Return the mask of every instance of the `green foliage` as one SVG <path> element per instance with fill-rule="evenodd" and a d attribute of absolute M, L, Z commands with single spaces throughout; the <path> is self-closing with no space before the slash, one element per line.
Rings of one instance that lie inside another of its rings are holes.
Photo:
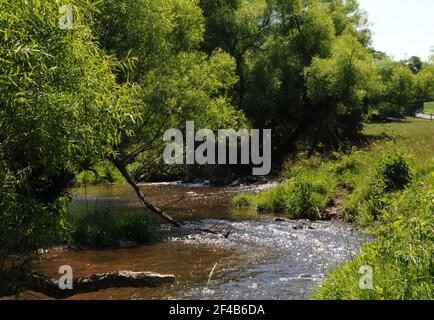
<path fill-rule="evenodd" d="M 407 185 L 407 181 L 425 181 L 434 169 L 431 158 L 434 147 L 432 138 L 433 128 L 429 121 L 408 119 L 403 123 L 379 124 L 372 124 L 367 126 L 366 133 L 373 137 L 381 137 L 389 141 L 373 143 L 368 150 L 354 154 L 358 160 L 358 168 L 356 173 L 346 177 L 352 181 L 353 189 L 344 204 L 344 210 L 345 218 L 350 221 L 355 221 L 363 225 L 369 225 L 381 214 L 380 209 L 390 201 L 390 193 L 395 192 L 393 185 L 401 186 Z M 386 185 L 391 192 L 385 192 Z M 384 132 L 389 132 L 385 137 Z M 408 170 L 411 164 L 412 170 Z M 397 153 L 396 149 L 402 151 Z"/>
<path fill-rule="evenodd" d="M 421 58 L 417 56 L 413 56 L 411 57 L 405 61 L 405 63 L 410 70 L 415 74 L 417 74 L 422 70 L 423 66 L 423 62 Z"/>
<path fill-rule="evenodd" d="M 92 33 L 88 25 L 93 8 L 87 1 L 68 1 L 74 9 L 74 27 L 71 31 L 58 28 L 59 14 L 59 4 L 54 1 L 1 0 L 0 29 L 0 148 L 2 185 L 6 191 L 1 193 L 0 227 L 2 258 L 15 252 L 27 254 L 43 247 L 47 247 L 63 239 L 67 230 L 65 206 L 67 190 L 74 178 L 75 174 L 115 151 L 114 147 L 119 141 L 119 129 L 128 118 L 125 114 L 134 114 L 128 103 L 128 87 L 117 85 L 111 72 L 114 62 L 106 58 L 93 41 Z"/>
<path fill-rule="evenodd" d="M 360 43 L 351 35 L 346 33 L 337 39 L 333 45 L 330 58 L 314 58 L 312 65 L 306 69 L 306 78 L 308 90 L 308 95 L 320 114 L 328 114 L 324 120 L 324 127 L 332 128 L 337 131 L 339 137 L 350 137 L 361 130 L 361 126 L 365 110 L 365 101 L 381 91 L 381 86 L 378 75 L 370 55 Z"/>
<path fill-rule="evenodd" d="M 100 44 L 107 52 L 126 62 L 126 67 L 119 70 L 120 81 L 124 81 L 128 79 L 138 82 L 149 73 L 157 70 L 169 72 L 173 66 L 169 60 L 166 68 L 163 63 L 167 59 L 171 60 L 179 53 L 197 48 L 203 36 L 203 18 L 195 0 L 105 0 L 96 4 L 99 13 L 95 15 L 93 28 Z"/>
<path fill-rule="evenodd" d="M 390 153 L 383 156 L 380 161 L 369 181 L 365 180 L 365 182 L 356 186 L 356 190 L 345 205 L 346 213 L 349 220 L 353 219 L 357 217 L 359 223 L 364 224 L 368 224 L 380 219 L 383 210 L 387 207 L 394 192 L 400 191 L 406 188 L 412 180 L 412 176 L 409 163 L 402 153 Z"/>
<path fill-rule="evenodd" d="M 149 216 L 145 213 L 112 214 L 105 212 L 97 212 L 93 213 L 71 218 L 72 232 L 72 243 L 78 247 L 93 248 L 111 248 L 121 241 L 132 241 L 141 244 L 147 243 L 150 239 Z"/>
<path fill-rule="evenodd" d="M 425 102 L 434 100 L 434 61 L 423 63 L 418 58 L 397 62 L 369 48 L 370 33 L 365 16 L 357 1 L 327 0 L 238 0 L 234 1 L 190 0 L 110 0 L 100 1 L 72 0 L 67 3 L 74 8 L 74 26 L 71 31 L 58 28 L 60 1 L 0 0 L 0 207 L 0 266 L 11 253 L 27 254 L 59 242 L 69 241 L 70 227 L 65 208 L 69 188 L 74 181 L 85 182 L 118 181 L 121 177 L 104 160 L 116 160 L 132 171 L 134 178 L 145 179 L 161 169 L 162 133 L 169 128 L 182 128 L 187 120 L 194 120 L 197 128 L 218 129 L 228 127 L 237 128 L 249 125 L 273 129 L 274 160 L 297 148 L 309 149 L 311 155 L 319 148 L 338 147 L 361 132 L 363 119 L 370 112 L 398 116 L 421 111 Z M 411 121 L 407 131 L 393 123 L 382 131 L 392 128 L 397 132 L 389 142 L 374 144 L 367 150 L 335 155 L 333 160 L 323 165 L 321 158 L 292 167 L 286 184 L 254 196 L 242 195 L 234 199 L 236 206 L 254 206 L 260 211 L 285 213 L 294 218 L 317 219 L 341 188 L 351 193 L 344 205 L 346 218 L 364 224 L 396 222 L 398 203 L 408 214 L 403 221 L 393 226 L 390 239 L 379 230 L 388 257 L 400 250 L 399 237 L 406 238 L 413 247 L 402 247 L 406 259 L 414 260 L 418 253 L 422 258 L 421 269 L 408 274 L 423 273 L 428 265 L 424 252 L 412 251 L 424 247 L 417 242 L 419 235 L 427 236 L 425 226 L 431 223 L 421 208 L 427 201 L 418 196 L 423 191 L 414 191 L 415 201 L 404 197 L 415 188 L 414 181 L 431 184 L 433 141 L 428 123 Z M 105 247 L 119 240 L 146 241 L 149 233 L 146 215 L 111 216 L 98 214 L 74 220 L 74 239 L 78 244 Z M 398 146 L 405 151 L 406 159 L 400 155 L 382 156 L 391 153 Z M 416 235 L 407 235 L 407 226 L 421 231 Z M 167 175 L 176 174 L 180 168 L 169 168 Z M 397 269 L 394 276 L 407 273 Z M 421 216 L 409 216 L 416 210 Z M 411 288 L 409 297 L 417 296 Z M 411 270 L 416 266 L 405 261 Z"/>
<path fill-rule="evenodd" d="M 183 130 L 187 121 L 194 121 L 197 128 L 215 129 L 228 127 L 237 128 L 245 124 L 244 116 L 233 108 L 226 96 L 229 89 L 236 83 L 235 64 L 231 56 L 219 49 L 214 50 L 208 54 L 200 50 L 200 45 L 203 38 L 204 21 L 196 0 L 160 0 L 146 1 L 125 0 L 121 1 L 103 1 L 98 6 L 100 12 L 95 18 L 94 28 L 102 48 L 124 62 L 125 67 L 118 70 L 118 83 L 128 80 L 133 83 L 137 91 L 135 106 L 139 116 L 127 124 L 121 137 L 121 142 L 118 147 L 118 160 L 131 170 L 133 176 L 142 179 L 147 179 L 153 176 L 155 172 L 163 171 L 161 157 L 165 144 L 161 138 L 167 129 L 176 128 Z"/>
<path fill-rule="evenodd" d="M 385 130 L 395 137 L 393 141 L 376 143 L 358 156 L 360 160 L 356 187 L 345 203 L 345 217 L 369 228 L 376 237 L 377 241 L 367 244 L 361 253 L 348 263 L 334 270 L 327 278 L 323 286 L 318 289 L 314 297 L 318 299 L 362 299 L 371 300 L 400 299 L 404 300 L 413 299 L 432 300 L 434 296 L 433 275 L 434 213 L 434 169 L 432 158 L 434 147 L 432 136 L 434 128 L 429 121 L 407 120 L 408 122 L 400 123 L 369 125 L 366 132 L 371 135 L 377 135 Z M 366 265 L 372 266 L 374 273 L 374 290 L 363 290 L 359 288 L 359 268 Z M 397 149 L 403 151 L 406 155 L 396 152 Z"/>
<path fill-rule="evenodd" d="M 234 202 L 237 207 L 255 207 L 258 212 L 269 213 L 274 213 L 285 214 L 294 219 L 301 219 L 318 220 L 320 217 L 320 210 L 325 209 L 330 199 L 329 191 L 326 181 L 316 181 L 312 182 L 305 176 L 298 174 L 288 182 L 288 183 L 260 193 L 256 195 L 243 194 L 234 198 Z"/>
<path fill-rule="evenodd" d="M 25 255 L 30 252 L 34 252 L 41 248 L 45 248 L 57 244 L 68 241 L 70 228 L 67 219 L 67 213 L 65 209 L 65 204 L 69 199 L 62 197 L 51 203 L 45 204 L 33 198 L 29 198 L 20 193 L 26 180 L 18 180 L 5 167 L 3 162 L 0 162 L 0 269 L 3 269 L 3 264 L 7 257 L 12 254 L 20 254 Z"/>
<path fill-rule="evenodd" d="M 433 194 L 423 189 L 414 188 L 393 197 L 389 205 L 385 210 L 384 221 L 376 231 L 377 241 L 366 245 L 361 253 L 348 263 L 332 272 L 327 278 L 324 284 L 319 288 L 313 298 L 317 299 L 336 300 L 432 300 L 434 296 L 433 271 L 434 262 L 432 252 L 434 241 L 434 209 Z M 359 286 L 360 275 L 359 268 L 367 265 L 373 267 L 373 290 L 362 290 Z"/>
<path fill-rule="evenodd" d="M 338 187 L 339 187 L 347 191 L 351 192 L 355 189 L 359 182 L 358 177 L 360 174 L 363 159 L 361 151 L 355 149 L 349 154 L 341 154 L 339 153 L 334 155 L 337 157 L 336 162 L 333 166 L 333 172 L 332 174 L 336 176 L 338 180 Z"/>
<path fill-rule="evenodd" d="M 286 201 L 286 212 L 289 212 L 297 218 L 302 219 L 316 220 L 320 218 L 319 206 L 321 205 L 321 197 L 324 197 L 326 195 L 326 191 L 323 185 L 317 184 L 315 185 L 304 179 L 299 176 L 290 182 L 289 189 L 291 192 L 288 197 Z"/>
<path fill-rule="evenodd" d="M 77 175 L 75 179 L 75 185 L 80 186 L 84 184 L 91 184 L 114 183 L 120 183 L 124 181 L 122 176 L 119 172 L 110 162 L 106 161 L 102 161 L 94 166 L 90 169 L 84 171 Z"/>
<path fill-rule="evenodd" d="M 403 190 L 411 182 L 412 176 L 409 163 L 406 159 L 402 153 L 396 153 L 392 154 L 389 154 L 384 157 L 383 158 L 381 163 L 377 170 L 376 180 L 380 182 L 377 184 L 383 185 L 386 192 L 396 191 Z"/>
<path fill-rule="evenodd" d="M 385 86 L 384 96 L 379 105 L 379 111 L 382 116 L 400 116 L 406 114 L 409 107 L 413 104 L 414 92 L 415 76 L 405 65 L 394 62 L 389 59 L 380 62 L 379 69 L 382 76 L 382 81 Z"/>
<path fill-rule="evenodd" d="M 376 241 L 366 244 L 361 252 L 345 265 L 338 267 L 330 273 L 323 285 L 317 289 L 313 298 L 331 300 L 358 300 L 413 299 L 432 300 L 434 296 L 433 252 L 434 238 L 434 166 L 432 161 L 434 128 L 429 120 L 407 119 L 403 122 L 384 124 L 369 124 L 364 132 L 371 140 L 378 139 L 365 148 L 358 151 L 355 147 L 349 154 L 334 153 L 324 160 L 316 157 L 288 164 L 292 168 L 286 175 L 294 180 L 301 169 L 314 187 L 318 181 L 323 181 L 321 195 L 327 188 L 332 196 L 338 191 L 333 188 L 345 188 L 349 194 L 344 203 L 345 219 L 366 227 L 376 237 Z M 287 183 L 271 190 L 262 192 L 255 196 L 245 197 L 249 206 L 261 205 L 265 208 L 283 210 L 293 191 Z M 359 271 L 361 267 L 366 265 L 373 267 L 373 290 L 362 290 L 359 286 L 361 275 Z M 302 183 L 300 190 L 305 190 Z"/>
<path fill-rule="evenodd" d="M 235 58 L 239 82 L 232 90 L 232 101 L 245 112 L 255 128 L 271 128 L 273 132 L 274 159 L 278 162 L 290 151 L 308 148 L 313 152 L 321 147 L 326 148 L 341 146 L 344 141 L 357 139 L 362 130 L 362 124 L 370 112 L 376 112 L 383 116 L 395 116 L 412 115 L 423 108 L 424 102 L 433 100 L 433 63 L 421 63 L 419 58 L 413 57 L 407 61 L 395 62 L 382 53 L 377 52 L 370 47 L 371 34 L 366 13 L 359 6 L 358 1 L 326 0 L 314 1 L 288 0 L 223 1 L 201 0 L 199 4 L 204 12 L 205 22 L 204 48 L 209 52 L 221 48 Z"/>
<path fill-rule="evenodd" d="M 235 196 L 233 199 L 233 204 L 238 208 L 245 208 L 253 206 L 253 204 L 254 196 L 249 194 L 240 194 L 242 195 Z"/>
<path fill-rule="evenodd" d="M 115 135 L 118 126 L 124 115 L 120 101 L 115 101 L 114 94 L 118 89 L 110 71 L 111 65 L 98 50 L 92 40 L 89 28 L 82 21 L 80 7 L 76 7 L 76 20 L 74 29 L 70 31 L 62 30 L 57 26 L 58 17 L 58 5 L 53 2 L 36 1 L 32 4 L 25 1 L 10 1 L 2 0 L 2 9 L 9 13 L 0 16 L 4 40 L 0 48 L 1 56 L 5 63 L 1 64 L 2 83 L 0 97 L 2 102 L 1 117 L 1 134 L 6 143 L 2 147 L 11 168 L 24 169 L 29 162 L 35 167 L 33 171 L 44 170 L 55 170 L 59 167 L 69 170 L 77 168 L 77 163 L 86 161 L 93 155 L 112 151 L 108 148 L 118 141 Z M 76 5 L 84 4 L 78 1 Z"/>
<path fill-rule="evenodd" d="M 433 275 L 434 215 L 434 166 L 431 158 L 434 147 L 433 132 L 434 128 L 430 122 L 416 119 L 406 119 L 406 121 L 387 124 L 369 124 L 365 130 L 365 134 L 372 139 L 382 139 L 361 150 L 354 148 L 350 154 L 335 153 L 327 158 L 313 158 L 288 164 L 292 168 L 286 175 L 294 178 L 302 169 L 304 177 L 308 176 L 311 184 L 315 186 L 318 181 L 323 181 L 321 195 L 327 189 L 332 198 L 339 191 L 334 188 L 345 188 L 349 193 L 344 203 L 344 218 L 366 227 L 376 237 L 376 241 L 365 245 L 361 253 L 346 264 L 332 271 L 322 286 L 318 288 L 313 298 L 330 300 L 371 299 L 377 300 L 392 299 L 424 299 L 431 300 L 434 296 Z M 260 205 L 269 210 L 284 208 L 293 191 L 289 183 L 247 198 L 245 202 L 250 206 Z M 374 290 L 359 289 L 360 267 L 370 265 L 374 272 Z"/>
<path fill-rule="evenodd" d="M 304 74 L 305 69 L 311 66 L 313 59 L 327 59 L 332 57 L 332 48 L 337 40 L 345 34 L 354 38 L 354 42 L 361 43 L 358 52 L 365 50 L 368 58 L 368 54 L 364 47 L 368 45 L 370 36 L 357 1 L 326 0 L 322 1 L 275 1 L 271 0 L 243 1 L 221 1 L 203 0 L 199 2 L 205 14 L 205 48 L 210 51 L 220 47 L 235 58 L 239 81 L 232 91 L 233 101 L 243 109 L 255 128 L 271 128 L 273 132 L 274 160 L 284 156 L 289 150 L 307 144 L 315 148 L 320 142 L 328 145 L 336 143 L 336 133 L 340 139 L 355 135 L 361 131 L 361 115 L 365 112 L 360 108 L 365 106 L 360 100 L 372 93 L 361 92 L 365 80 L 369 80 L 369 85 L 375 82 L 376 78 L 369 79 L 369 74 L 360 80 L 357 95 L 359 104 L 353 108 L 358 111 L 347 115 L 348 108 L 352 110 L 352 101 L 347 100 L 343 108 L 341 101 L 328 100 L 329 105 L 321 107 L 313 106 L 307 91 L 307 81 Z M 345 76 L 342 72 L 336 75 L 335 83 L 343 86 L 347 83 Z M 321 93 L 311 92 L 312 96 L 317 96 Z M 352 71 L 347 70 L 347 75 Z M 348 50 L 355 46 L 351 45 Z"/>
<path fill-rule="evenodd" d="M 380 115 L 397 117 L 405 115 L 414 115 L 415 112 L 422 111 L 425 102 L 430 101 L 434 98 L 434 65 L 429 63 L 423 63 L 417 73 L 402 62 L 395 62 L 388 58 L 380 60 L 377 64 L 381 75 L 384 88 L 383 94 L 379 97 L 375 108 L 379 111 Z"/>

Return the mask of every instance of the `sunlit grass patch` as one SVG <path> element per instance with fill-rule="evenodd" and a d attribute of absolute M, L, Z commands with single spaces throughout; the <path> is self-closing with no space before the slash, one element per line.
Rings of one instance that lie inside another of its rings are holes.
<path fill-rule="evenodd" d="M 434 258 L 433 254 L 434 240 L 434 208 L 433 195 L 417 188 L 412 188 L 400 194 L 396 194 L 386 210 L 381 225 L 377 228 L 376 233 L 378 240 L 365 246 L 362 252 L 349 262 L 331 272 L 326 279 L 325 283 L 314 294 L 314 299 L 337 300 L 434 300 L 434 276 L 433 272 Z M 367 266 L 372 269 L 372 289 L 360 285 L 362 275 L 360 271 L 363 266 Z"/>
<path fill-rule="evenodd" d="M 434 102 L 426 102 L 424 108 L 424 112 L 430 114 L 434 114 Z"/>
<path fill-rule="evenodd" d="M 361 165 L 354 191 L 345 202 L 346 218 L 370 227 L 371 232 L 377 237 L 377 241 L 366 245 L 360 254 L 346 264 L 336 269 L 327 277 L 325 282 L 317 291 L 313 298 L 320 299 L 371 299 L 375 300 L 394 299 L 415 299 L 430 300 L 434 299 L 434 192 L 434 124 L 429 121 L 414 119 L 406 119 L 400 123 L 366 125 L 365 134 L 372 135 L 386 133 L 391 138 L 376 143 L 360 155 Z M 405 182 L 401 187 L 391 190 L 383 189 L 372 195 L 372 188 L 382 184 L 379 180 L 390 181 L 389 173 L 404 178 Z M 364 265 L 373 269 L 372 289 L 360 288 L 359 283 L 361 278 L 360 269 Z M 395 163 L 393 170 L 383 170 L 384 159 L 389 154 L 398 154 L 400 151 L 406 160 L 390 157 L 387 164 Z M 410 182 L 406 167 L 408 163 L 412 173 Z"/>
<path fill-rule="evenodd" d="M 322 286 L 318 289 L 312 298 L 341 300 L 358 299 L 417 299 L 434 300 L 434 123 L 427 120 L 408 118 L 394 122 L 383 124 L 369 124 L 365 126 L 364 134 L 372 143 L 365 147 L 357 148 L 346 154 L 339 153 L 291 162 L 284 171 L 284 177 L 290 181 L 270 190 L 254 195 L 240 196 L 240 205 L 244 203 L 262 210 L 277 212 L 283 211 L 292 218 L 299 218 L 297 209 L 287 204 L 293 202 L 304 212 L 309 212 L 312 207 L 323 208 L 341 188 L 347 193 L 343 206 L 343 218 L 365 227 L 376 237 L 376 241 L 365 245 L 362 251 L 349 262 L 331 272 Z M 372 289 L 360 288 L 360 267 L 372 267 L 373 275 Z M 309 188 L 300 188 L 309 192 L 294 192 L 294 182 L 300 175 Z"/>

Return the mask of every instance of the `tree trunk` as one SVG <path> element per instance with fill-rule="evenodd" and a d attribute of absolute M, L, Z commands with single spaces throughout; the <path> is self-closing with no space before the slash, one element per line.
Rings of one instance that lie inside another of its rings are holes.
<path fill-rule="evenodd" d="M 151 287 L 155 287 L 167 283 L 173 283 L 176 278 L 172 275 L 164 275 L 148 272 L 116 271 L 111 273 L 96 274 L 82 278 L 74 279 L 72 289 L 60 289 L 58 280 L 48 278 L 44 276 L 37 274 L 20 273 L 18 281 L 23 285 L 22 290 L 29 290 L 41 293 L 47 296 L 58 299 L 64 299 L 79 294 L 88 293 L 110 288 L 117 288 L 130 287 L 134 288 Z M 18 294 L 12 290 L 0 290 L 3 296 Z"/>
<path fill-rule="evenodd" d="M 327 128 L 329 132 L 332 137 L 336 142 L 338 147 L 341 147 L 342 143 L 341 141 L 334 130 L 329 126 L 331 125 L 327 125 Z"/>
<path fill-rule="evenodd" d="M 181 225 L 175 220 L 169 216 L 160 209 L 153 205 L 146 197 L 142 192 L 139 187 L 132 178 L 128 172 L 125 165 L 120 161 L 115 159 L 111 159 L 111 161 L 121 173 L 128 183 L 134 190 L 137 196 L 143 205 L 148 209 L 161 217 L 173 225 L 177 227 L 181 227 Z"/>

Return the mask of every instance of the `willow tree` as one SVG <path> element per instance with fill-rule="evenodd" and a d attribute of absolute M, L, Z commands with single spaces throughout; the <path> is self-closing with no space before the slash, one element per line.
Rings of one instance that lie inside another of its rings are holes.
<path fill-rule="evenodd" d="M 235 103 L 238 107 L 242 107 L 244 103 L 244 97 L 246 93 L 246 75 L 249 56 L 252 52 L 261 48 L 270 32 L 270 28 L 273 21 L 273 8 L 272 1 L 266 0 L 224 0 L 220 1 L 208 0 L 200 0 L 199 4 L 204 13 L 205 23 L 205 30 L 204 41 L 202 45 L 205 51 L 210 52 L 217 49 L 220 49 L 228 53 L 235 59 L 236 65 L 236 72 L 239 79 L 237 84 L 233 89 L 233 93 L 232 97 Z"/>
<path fill-rule="evenodd" d="M 273 129 L 273 144 L 275 148 L 275 158 L 283 157 L 302 140 L 307 138 L 315 125 L 312 108 L 309 102 L 307 95 L 304 74 L 304 69 L 310 65 L 314 57 L 328 57 L 336 32 L 332 18 L 329 13 L 327 6 L 316 1 L 311 1 L 309 6 L 305 6 L 303 1 L 276 1 L 273 5 L 274 22 L 271 27 L 270 33 L 260 50 L 253 50 L 249 60 L 246 79 L 246 92 L 244 102 L 244 108 L 248 117 L 252 119 L 255 127 Z"/>
<path fill-rule="evenodd" d="M 87 24 L 92 9 L 86 1 L 74 0 L 68 1 L 74 11 L 74 29 L 59 28 L 59 5 L 54 1 L 30 0 L 0 0 L 0 6 L 0 216 L 0 263 L 11 253 L 28 253 L 43 247 L 48 247 L 61 237 L 67 236 L 65 201 L 68 197 L 68 189 L 77 172 L 114 153 L 114 146 L 120 142 L 120 128 L 130 120 L 129 114 L 134 115 L 134 110 L 129 108 L 129 88 L 118 85 L 111 71 L 113 66 L 93 42 L 92 33 Z"/>
<path fill-rule="evenodd" d="M 153 171 L 161 169 L 164 144 L 163 135 L 166 130 L 171 128 L 184 129 L 186 121 L 195 121 L 196 127 L 211 129 L 237 127 L 243 118 L 232 107 L 226 98 L 227 90 L 236 83 L 234 60 L 228 55 L 218 50 L 209 54 L 201 51 L 201 44 L 203 39 L 204 19 L 196 0 L 106 0 L 99 5 L 100 14 L 94 17 L 94 28 L 101 46 L 109 54 L 124 62 L 124 68 L 118 69 L 117 82 L 133 84 L 137 90 L 136 103 L 139 115 L 131 118 L 131 122 L 125 127 L 115 156 L 109 158 L 133 188 L 144 206 L 176 225 L 178 224 L 150 202 L 137 185 L 137 180 L 146 177 Z M 132 175 L 131 168 L 135 169 Z"/>
<path fill-rule="evenodd" d="M 356 134 L 361 130 L 364 116 L 367 112 L 366 100 L 381 93 L 383 89 L 378 71 L 373 62 L 372 56 L 355 37 L 348 33 L 337 38 L 332 47 L 330 57 L 324 58 L 314 58 L 313 62 L 305 71 L 308 91 L 308 95 L 316 111 L 317 117 L 321 121 L 317 133 L 317 139 L 322 136 L 327 137 L 333 143 L 339 145 L 342 139 Z"/>
<path fill-rule="evenodd" d="M 237 63 L 237 74 L 240 80 L 233 93 L 234 101 L 256 128 L 272 128 L 273 132 L 274 160 L 284 156 L 292 149 L 306 143 L 312 143 L 323 124 L 315 115 L 317 111 L 311 102 L 308 95 L 304 70 L 311 65 L 314 58 L 329 58 L 334 40 L 344 34 L 351 34 L 364 48 L 370 44 L 370 34 L 365 13 L 360 8 L 357 0 L 346 1 L 340 0 L 250 0 L 224 1 L 201 0 L 200 4 L 204 12 L 206 25 L 204 48 L 209 51 L 219 47 L 233 56 Z"/>

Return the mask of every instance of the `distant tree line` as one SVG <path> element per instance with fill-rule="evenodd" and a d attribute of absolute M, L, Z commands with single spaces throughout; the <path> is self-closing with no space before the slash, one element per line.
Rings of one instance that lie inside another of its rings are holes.
<path fill-rule="evenodd" d="M 220 48 L 235 58 L 239 81 L 232 91 L 233 103 L 243 111 L 256 128 L 273 128 L 273 142 L 276 154 L 283 156 L 289 151 L 301 146 L 315 149 L 319 143 L 334 145 L 359 135 L 364 121 L 374 112 L 384 116 L 400 116 L 412 114 L 423 107 L 423 103 L 434 99 L 434 71 L 432 62 L 424 64 L 419 57 L 413 57 L 406 61 L 395 62 L 383 53 L 375 51 L 371 46 L 371 34 L 366 14 L 359 6 L 358 1 L 324 0 L 309 1 L 293 0 L 282 1 L 276 0 L 222 0 L 218 1 L 200 0 L 200 4 L 205 16 L 205 34 L 202 46 L 208 53 Z"/>

